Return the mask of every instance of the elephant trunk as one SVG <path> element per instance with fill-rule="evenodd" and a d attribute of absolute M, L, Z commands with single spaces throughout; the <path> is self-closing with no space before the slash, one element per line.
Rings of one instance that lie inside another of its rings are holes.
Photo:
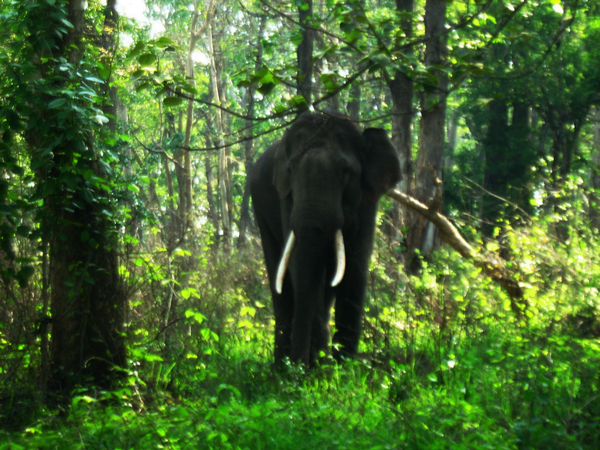
<path fill-rule="evenodd" d="M 342 280 L 345 272 L 346 261 L 345 254 L 345 248 L 342 231 L 338 229 L 335 235 L 335 237 L 336 272 L 331 282 L 331 286 L 334 287 L 338 285 Z M 287 240 L 281 260 L 278 267 L 276 282 L 275 284 L 277 293 L 281 294 L 282 290 L 284 277 L 289 265 L 290 259 L 296 243 L 296 238 L 294 232 L 291 231 Z"/>

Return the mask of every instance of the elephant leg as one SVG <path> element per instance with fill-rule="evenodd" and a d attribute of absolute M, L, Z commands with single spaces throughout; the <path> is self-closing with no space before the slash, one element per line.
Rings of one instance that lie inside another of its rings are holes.
<path fill-rule="evenodd" d="M 337 360 L 342 356 L 350 356 L 357 353 L 362 326 L 362 321 L 364 306 L 364 301 L 366 292 L 367 272 L 355 263 L 347 266 L 345 277 L 338 289 L 335 307 L 335 318 L 336 332 L 333 339 L 335 349 L 334 356 Z"/>
<path fill-rule="evenodd" d="M 334 288 L 327 287 L 325 290 L 323 302 L 316 315 L 313 324 L 310 360 L 312 366 L 320 357 L 322 352 L 328 353 L 330 336 L 330 328 L 329 324 L 331 315 L 331 309 L 334 297 Z"/>
<path fill-rule="evenodd" d="M 294 308 L 294 303 L 292 287 L 288 276 L 284 281 L 282 294 L 273 293 L 273 303 L 275 319 L 275 344 L 274 355 L 276 364 L 280 363 L 286 358 L 291 358 L 292 331 Z"/>
<path fill-rule="evenodd" d="M 294 317 L 293 322 L 291 359 L 295 362 L 299 362 L 304 363 L 308 367 L 311 363 L 311 350 L 313 346 L 314 336 L 321 336 L 319 316 L 322 316 L 321 311 L 323 303 L 325 287 L 325 270 L 316 268 L 309 266 L 307 271 L 300 270 L 301 276 L 296 275 L 293 277 L 294 287 L 294 296 L 297 300 L 294 306 Z M 306 263 L 299 266 L 307 267 Z"/>
<path fill-rule="evenodd" d="M 268 223 L 263 219 L 261 215 L 257 214 L 256 216 L 260 231 L 262 244 L 269 280 L 275 318 L 275 344 L 274 355 L 275 363 L 279 364 L 287 357 L 291 357 L 291 337 L 294 308 L 294 302 L 293 291 L 289 277 L 289 275 L 285 278 L 281 295 L 277 293 L 275 287 L 275 280 L 278 267 L 282 252 L 282 245 L 270 228 Z"/>

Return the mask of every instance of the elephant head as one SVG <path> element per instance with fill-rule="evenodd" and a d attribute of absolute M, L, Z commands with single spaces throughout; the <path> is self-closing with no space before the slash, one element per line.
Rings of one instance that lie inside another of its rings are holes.
<path fill-rule="evenodd" d="M 304 114 L 297 119 L 284 135 L 283 139 L 268 150 L 258 162 L 251 183 L 253 202 L 262 238 L 273 295 L 276 318 L 276 359 L 289 356 L 294 360 L 310 364 L 327 347 L 329 339 L 328 325 L 332 303 L 336 296 L 336 342 L 341 345 L 342 353 L 351 354 L 356 352 L 360 330 L 369 258 L 372 250 L 377 203 L 380 197 L 400 180 L 400 166 L 396 153 L 384 129 L 368 128 L 363 132 L 348 120 L 335 116 L 316 114 Z"/>

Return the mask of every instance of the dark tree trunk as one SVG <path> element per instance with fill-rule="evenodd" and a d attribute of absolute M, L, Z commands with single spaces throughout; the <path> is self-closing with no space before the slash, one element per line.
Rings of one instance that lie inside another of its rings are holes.
<path fill-rule="evenodd" d="M 217 243 L 219 238 L 219 225 L 217 209 L 214 192 L 214 184 L 215 180 L 212 161 L 213 159 L 210 152 L 206 152 L 204 158 L 206 182 L 207 184 L 206 197 L 208 208 L 207 216 L 214 229 L 214 235 L 215 243 Z M 209 114 L 206 118 L 205 139 L 205 145 L 209 148 L 215 145 L 211 139 L 210 132 L 212 128 L 212 120 Z"/>
<path fill-rule="evenodd" d="M 360 117 L 361 97 L 361 78 L 358 78 L 353 84 L 350 91 L 350 99 L 348 103 L 348 112 L 349 116 L 352 121 L 358 121 Z"/>
<path fill-rule="evenodd" d="M 443 34 L 445 30 L 446 0 L 427 0 L 425 7 L 425 36 L 429 39 L 426 45 L 424 63 L 439 81 L 434 85 L 426 86 L 422 97 L 421 108 L 420 134 L 419 139 L 420 145 L 415 168 L 415 185 L 414 196 L 421 201 L 426 202 L 433 198 L 435 192 L 434 173 L 439 179 L 443 179 L 443 171 L 445 136 L 445 120 L 448 80 L 447 75 L 442 71 L 431 67 L 444 65 L 447 53 L 446 39 Z M 423 255 L 428 255 L 440 244 L 435 227 L 426 219 L 419 217 L 415 222 L 411 223 L 407 241 L 407 252 L 408 262 L 413 272 L 420 270 L 420 258 L 415 257 L 417 249 Z"/>
<path fill-rule="evenodd" d="M 116 10 L 116 4 L 117 0 L 107 0 L 104 15 L 105 16 L 100 44 L 101 50 L 101 61 L 105 68 L 111 68 L 115 56 L 116 48 L 116 42 L 115 38 L 118 31 L 118 14 Z M 112 133 L 115 133 L 117 124 L 117 106 L 118 100 L 117 87 L 111 83 L 112 79 L 112 69 L 105 85 L 105 102 L 102 109 L 105 115 L 109 119 L 108 126 Z"/>
<path fill-rule="evenodd" d="M 392 97 L 393 107 L 392 130 L 392 139 L 399 155 L 401 166 L 402 179 L 400 183 L 400 189 L 404 192 L 410 192 L 413 175 L 412 136 L 411 132 L 413 113 L 413 80 L 404 73 L 397 71 L 395 75 L 394 79 L 389 81 L 389 86 Z M 400 14 L 407 13 L 412 14 L 414 7 L 414 0 L 396 0 L 397 12 Z M 407 39 L 413 38 L 413 26 L 411 18 L 407 18 L 402 23 L 402 29 Z"/>
<path fill-rule="evenodd" d="M 39 108 L 31 118 L 25 135 L 35 158 L 47 158 L 49 163 L 37 172 L 37 180 L 42 192 L 52 187 L 51 195 L 45 195 L 45 233 L 49 238 L 49 259 L 50 305 L 52 317 L 52 329 L 50 349 L 50 373 L 48 388 L 54 399 L 67 397 L 76 386 L 99 386 L 108 389 L 122 374 L 117 368 L 125 366 L 125 347 L 123 337 L 123 326 L 125 301 L 118 273 L 117 231 L 111 219 L 111 203 L 102 185 L 107 176 L 98 160 L 89 123 L 74 115 L 57 119 L 55 112 Z M 59 42 L 54 57 L 64 57 L 75 67 L 81 62 L 84 50 L 82 43 L 84 24 L 84 0 L 71 0 L 67 6 L 67 20 L 74 25 L 64 40 Z M 50 155 L 38 153 L 48 145 L 46 132 L 39 130 L 41 126 L 50 127 L 55 135 L 61 134 L 65 137 Z M 55 77 L 55 87 L 61 88 L 71 79 L 65 74 Z M 76 127 L 78 132 L 74 138 L 69 138 L 65 126 Z M 40 67 L 45 73 L 56 69 L 50 66 Z M 59 14 L 55 11 L 47 17 L 59 19 Z M 85 173 L 93 173 L 97 181 L 90 180 Z M 58 26 L 50 22 L 48 28 Z"/>
<path fill-rule="evenodd" d="M 118 262 L 116 242 L 116 230 L 103 216 L 103 207 L 87 203 L 80 197 L 73 200 L 85 205 L 85 209 L 72 212 L 61 203 L 53 203 L 48 205 L 56 225 L 51 227 L 50 248 L 50 274 L 52 323 L 50 391 L 67 396 L 76 385 L 92 384 L 107 388 L 121 375 L 115 368 L 125 366 L 125 350 L 123 336 L 124 305 L 125 301 L 118 274 Z"/>
<path fill-rule="evenodd" d="M 251 222 L 249 202 L 250 198 L 249 177 L 247 176 L 245 181 L 240 216 L 238 247 L 245 246 L 247 239 L 246 234 Z M 254 123 L 252 120 L 247 120 L 246 125 L 247 129 L 245 146 L 244 150 L 245 166 L 245 174 L 251 174 L 254 164 Z M 266 16 L 261 15 L 260 20 L 259 31 L 257 35 L 256 49 L 255 72 L 261 69 L 263 62 L 263 48 L 261 42 L 266 24 Z M 247 117 L 254 117 L 254 113 L 256 84 L 252 84 L 248 89 L 247 94 Z"/>
<path fill-rule="evenodd" d="M 505 99 L 497 99 L 489 102 L 488 107 L 489 117 L 486 136 L 483 142 L 484 160 L 484 188 L 489 192 L 498 196 L 504 196 L 506 192 L 506 185 L 508 181 L 505 162 L 509 146 L 508 106 Z M 491 236 L 501 214 L 503 204 L 496 196 L 486 195 L 482 199 L 482 230 L 485 235 Z"/>
<path fill-rule="evenodd" d="M 553 158 L 551 171 L 552 185 L 552 190 L 559 193 L 563 188 L 568 176 L 571 172 L 572 168 L 573 159 L 577 145 L 579 134 L 587 116 L 589 109 L 589 105 L 586 109 L 580 109 L 576 111 L 560 111 L 555 108 L 549 108 L 545 113 L 545 118 L 549 125 L 552 139 L 552 154 Z M 569 232 L 567 220 L 564 217 L 556 223 L 555 228 L 558 238 L 565 242 L 568 238 Z M 557 217 L 561 217 L 564 215 L 560 205 L 568 199 L 553 195 L 550 203 Z"/>
<path fill-rule="evenodd" d="M 303 96 L 306 102 L 300 109 L 300 111 L 307 110 L 312 101 L 312 83 L 313 61 L 313 53 L 314 33 L 311 27 L 310 21 L 312 20 L 313 10 L 313 5 L 312 0 L 305 0 L 298 3 L 299 21 L 302 27 L 301 32 L 303 38 L 297 50 L 297 61 L 299 71 L 297 81 L 297 90 L 299 95 Z"/>
<path fill-rule="evenodd" d="M 591 226 L 596 232 L 600 232 L 600 107 L 596 106 L 594 109 L 592 117 L 593 119 L 593 128 L 594 132 L 593 137 L 593 145 L 590 170 L 590 179 L 589 183 L 591 191 L 590 200 L 590 214 Z"/>
<path fill-rule="evenodd" d="M 412 138 L 413 96 L 413 80 L 403 72 L 395 71 L 393 79 L 387 78 L 388 85 L 391 95 L 393 108 L 392 125 L 392 141 L 397 150 L 400 161 L 402 179 L 399 184 L 399 188 L 402 192 L 411 193 L 413 174 Z M 416 220 L 418 216 L 400 203 L 393 203 L 391 215 L 390 239 L 396 240 L 399 236 L 399 230 L 409 224 L 411 220 Z M 412 15 L 414 7 L 414 0 L 396 0 L 397 13 L 401 15 L 410 14 L 400 23 L 406 39 L 411 39 L 413 35 Z"/>

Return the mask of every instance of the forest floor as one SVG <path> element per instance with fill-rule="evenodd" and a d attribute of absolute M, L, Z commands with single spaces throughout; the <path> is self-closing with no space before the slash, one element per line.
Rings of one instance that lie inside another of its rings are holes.
<path fill-rule="evenodd" d="M 522 319 L 515 318 L 505 292 L 485 277 L 472 264 L 445 250 L 419 276 L 397 282 L 379 262 L 375 252 L 360 357 L 338 365 L 324 357 L 321 366 L 307 371 L 293 365 L 278 373 L 271 368 L 273 320 L 259 257 L 254 267 L 239 269 L 229 261 L 220 268 L 210 264 L 183 297 L 182 318 L 168 340 L 159 340 L 142 314 L 142 301 L 133 297 L 129 337 L 129 368 L 121 388 L 110 392 L 76 392 L 68 411 L 61 413 L 38 406 L 36 389 L 17 383 L 0 402 L 0 450 L 35 449 L 435 449 L 600 449 L 600 322 L 597 307 L 600 282 L 597 241 L 575 242 L 566 250 L 545 251 L 529 236 L 515 252 L 521 267 L 528 306 Z M 225 290 L 219 270 L 237 281 Z"/>

